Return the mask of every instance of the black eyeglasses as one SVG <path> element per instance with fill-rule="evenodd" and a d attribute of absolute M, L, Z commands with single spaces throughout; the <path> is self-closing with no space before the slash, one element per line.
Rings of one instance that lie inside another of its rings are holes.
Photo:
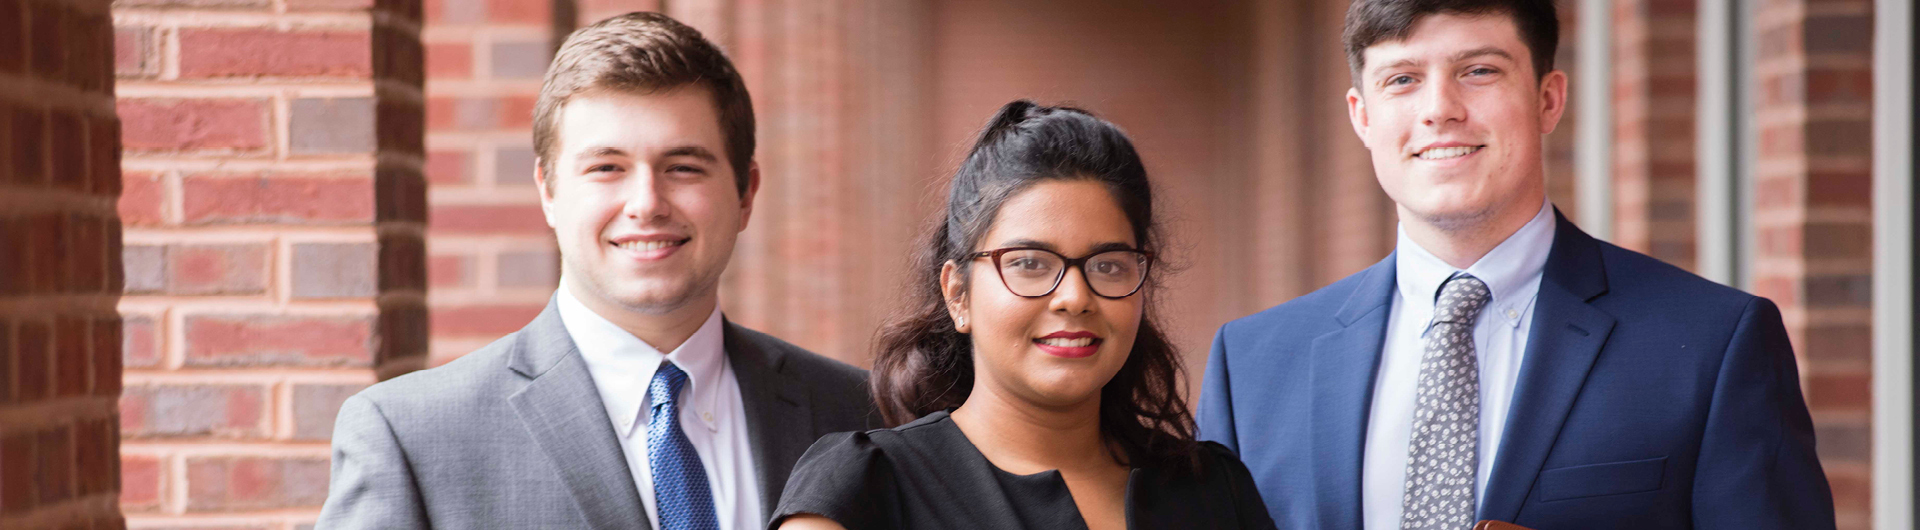
<path fill-rule="evenodd" d="M 1104 298 L 1119 299 L 1131 296 L 1143 286 L 1153 260 L 1153 253 L 1144 250 L 1122 249 L 1104 251 L 1080 258 L 1070 259 L 1050 250 L 1030 247 L 1013 247 L 979 252 L 969 255 L 970 260 L 990 256 L 1004 285 L 1015 295 L 1027 298 L 1035 298 L 1050 295 L 1058 286 L 1069 267 L 1080 267 L 1083 277 L 1094 294 Z"/>

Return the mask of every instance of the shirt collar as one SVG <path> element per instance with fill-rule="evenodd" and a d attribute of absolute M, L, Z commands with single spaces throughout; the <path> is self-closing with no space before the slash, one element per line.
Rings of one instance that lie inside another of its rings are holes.
<path fill-rule="evenodd" d="M 616 428 L 624 426 L 623 437 L 647 423 L 647 388 L 663 360 L 672 362 L 689 376 L 681 410 L 693 412 L 710 430 L 718 430 L 718 424 L 713 413 L 722 376 L 730 369 L 725 361 L 722 313 L 717 306 L 696 332 L 672 352 L 663 353 L 587 307 L 574 296 L 568 287 L 570 278 L 563 276 L 556 294 L 558 309 L 563 323 L 596 379 L 612 385 L 633 385 L 602 394 L 610 413 L 630 420 L 624 423 L 616 421 Z"/>
<path fill-rule="evenodd" d="M 1554 235 L 1551 202 L 1543 202 L 1541 209 L 1527 223 L 1464 271 L 1487 283 L 1491 297 L 1486 315 L 1493 315 L 1511 326 L 1518 327 L 1526 311 L 1535 300 Z M 1462 271 L 1451 266 L 1410 239 L 1402 225 L 1398 230 L 1396 253 L 1396 278 L 1400 295 L 1423 321 L 1431 319 L 1432 305 L 1445 281 Z"/>

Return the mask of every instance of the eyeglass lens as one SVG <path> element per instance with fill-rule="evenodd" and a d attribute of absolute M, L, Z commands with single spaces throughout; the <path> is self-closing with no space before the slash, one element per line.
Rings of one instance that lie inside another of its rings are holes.
<path fill-rule="evenodd" d="M 1052 291 L 1063 276 L 1066 265 L 1066 258 L 1046 250 L 1022 249 L 1004 252 L 999 259 L 1000 273 L 1010 291 L 1019 296 L 1042 296 Z M 1113 250 L 1090 256 L 1082 266 L 1083 274 L 1092 290 L 1098 295 L 1111 298 L 1124 297 L 1137 290 L 1144 280 L 1146 268 L 1146 255 L 1130 250 Z"/>

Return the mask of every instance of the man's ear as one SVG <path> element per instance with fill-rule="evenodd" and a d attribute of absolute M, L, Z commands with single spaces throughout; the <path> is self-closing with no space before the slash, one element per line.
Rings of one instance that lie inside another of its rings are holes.
<path fill-rule="evenodd" d="M 1346 100 L 1351 125 L 1355 133 L 1367 148 L 1372 148 L 1366 145 L 1368 138 L 1369 119 L 1367 115 L 1366 103 L 1357 87 L 1352 87 L 1347 91 Z"/>
<path fill-rule="evenodd" d="M 546 173 L 544 160 L 536 157 L 535 164 L 535 174 L 536 186 L 540 199 L 540 204 L 545 220 L 550 227 L 558 227 L 554 218 L 553 205 L 554 199 L 552 181 L 552 176 Z"/>
<path fill-rule="evenodd" d="M 1539 99 L 1540 106 L 1541 130 L 1542 135 L 1551 134 L 1557 127 L 1558 123 L 1564 115 L 1568 88 L 1568 78 L 1562 70 L 1553 70 L 1541 79 Z"/>
<path fill-rule="evenodd" d="M 746 169 L 748 178 L 746 187 L 741 193 L 741 209 L 740 230 L 744 231 L 748 225 L 753 209 L 754 203 L 761 181 L 760 168 L 756 161 L 750 161 Z"/>
<path fill-rule="evenodd" d="M 953 261 L 947 261 L 942 267 L 940 277 L 942 292 L 950 318 L 954 323 L 956 331 L 963 333 L 970 333 L 969 305 L 965 293 L 965 278 L 961 277 L 958 265 Z"/>

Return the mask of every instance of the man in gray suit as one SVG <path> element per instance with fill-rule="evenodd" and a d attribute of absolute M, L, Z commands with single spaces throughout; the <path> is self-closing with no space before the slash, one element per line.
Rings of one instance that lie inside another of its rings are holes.
<path fill-rule="evenodd" d="M 336 421 L 329 495 L 319 521 L 320 528 L 660 528 L 664 530 L 764 527 L 795 461 L 821 434 L 867 429 L 873 417 L 865 372 L 725 321 L 718 308 L 718 284 L 738 234 L 748 223 L 761 174 L 752 159 L 754 124 L 749 94 L 729 60 L 694 30 L 659 14 L 633 13 L 575 31 L 556 55 L 535 108 L 536 178 L 547 223 L 555 230 L 563 262 L 561 284 L 547 308 L 523 329 L 440 368 L 413 373 L 374 386 L 346 401 Z"/>

